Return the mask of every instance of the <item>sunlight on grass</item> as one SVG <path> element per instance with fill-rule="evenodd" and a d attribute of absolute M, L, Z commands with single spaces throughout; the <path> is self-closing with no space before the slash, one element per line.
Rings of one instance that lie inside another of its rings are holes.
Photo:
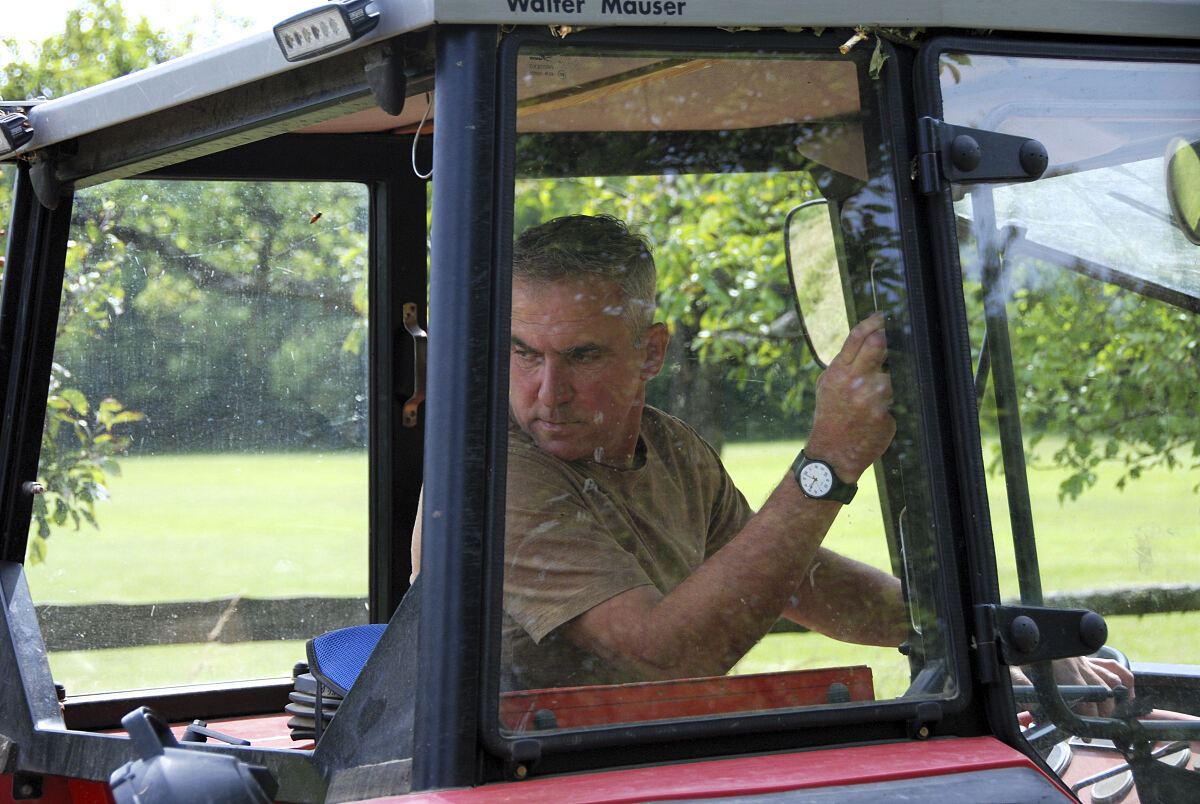
<path fill-rule="evenodd" d="M 368 518 L 367 456 L 365 452 L 318 454 L 309 453 L 152 456 L 121 460 L 122 476 L 112 481 L 112 501 L 98 505 L 99 528 L 57 529 L 48 541 L 48 561 L 26 569 L 36 602 L 75 602 L 198 600 L 237 595 L 256 597 L 366 595 Z"/>
<path fill-rule="evenodd" d="M 79 695 L 113 690 L 112 679 L 119 679 L 120 690 L 133 690 L 167 686 L 202 684 L 238 679 L 290 678 L 294 663 L 305 660 L 305 642 L 300 640 L 226 644 L 217 643 L 149 646 L 132 648 L 50 653 L 50 667 L 55 680 L 65 685 L 69 695 Z"/>
<path fill-rule="evenodd" d="M 366 452 L 310 453 L 148 456 L 122 459 L 122 475 L 111 483 L 112 500 L 98 505 L 99 529 L 58 529 L 51 535 L 46 563 L 26 568 L 31 592 L 36 603 L 156 602 L 234 597 L 349 596 L 366 598 L 368 570 L 368 492 Z M 55 679 L 74 693 L 290 675 L 293 663 L 305 659 L 302 641 L 150 646 L 137 648 L 51 653 L 50 660 Z"/>

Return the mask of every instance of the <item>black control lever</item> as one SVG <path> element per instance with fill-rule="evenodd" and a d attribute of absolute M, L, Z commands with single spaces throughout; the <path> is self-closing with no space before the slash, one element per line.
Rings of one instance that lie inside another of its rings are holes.
<path fill-rule="evenodd" d="M 182 737 L 180 742 L 206 742 L 210 738 L 232 745 L 239 745 L 246 746 L 251 745 L 250 741 L 225 734 L 209 728 L 205 722 L 197 719 L 188 725 Z"/>

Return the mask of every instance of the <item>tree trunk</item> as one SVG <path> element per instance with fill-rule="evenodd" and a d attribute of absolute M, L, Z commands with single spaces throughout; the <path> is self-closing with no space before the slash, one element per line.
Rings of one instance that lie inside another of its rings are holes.
<path fill-rule="evenodd" d="M 669 409 L 671 413 L 686 422 L 719 452 L 723 445 L 723 433 L 720 419 L 721 389 L 723 374 L 721 366 L 701 362 L 698 355 L 690 346 L 696 331 L 678 327 L 670 342 L 667 355 L 668 365 L 675 369 L 670 388 L 669 399 Z"/>

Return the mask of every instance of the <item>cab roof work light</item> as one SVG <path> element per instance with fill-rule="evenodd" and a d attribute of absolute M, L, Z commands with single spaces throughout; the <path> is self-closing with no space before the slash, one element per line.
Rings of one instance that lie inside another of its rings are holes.
<path fill-rule="evenodd" d="M 286 60 L 290 62 L 299 61 L 329 52 L 353 41 L 373 29 L 379 21 L 379 15 L 372 0 L 346 0 L 298 14 L 274 26 L 274 34 Z"/>
<path fill-rule="evenodd" d="M 0 112 L 0 157 L 18 149 L 33 137 L 34 131 L 25 114 L 17 112 L 6 113 Z"/>

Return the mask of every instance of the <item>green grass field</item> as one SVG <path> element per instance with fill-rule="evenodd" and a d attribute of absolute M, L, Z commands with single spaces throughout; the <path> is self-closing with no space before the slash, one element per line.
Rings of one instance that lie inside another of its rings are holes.
<path fill-rule="evenodd" d="M 121 461 L 122 475 L 111 482 L 112 500 L 98 505 L 100 528 L 60 529 L 50 537 L 47 562 L 26 568 L 31 590 L 36 603 L 149 602 L 214 599 L 236 595 L 265 598 L 296 596 L 366 596 L 368 533 L 367 460 L 365 453 L 263 455 L 200 455 L 127 458 Z M 55 678 L 73 694 L 289 675 L 294 662 L 305 659 L 302 640 L 235 644 L 195 644 L 51 653 L 50 662 Z"/>
<path fill-rule="evenodd" d="M 100 528 L 59 529 L 50 536 L 47 562 L 28 568 L 29 582 L 37 602 L 149 602 L 208 599 L 236 595 L 261 597 L 366 595 L 368 526 L 367 459 L 365 453 L 285 454 L 262 455 L 193 455 L 126 458 L 121 461 L 122 476 L 110 482 L 111 501 L 97 505 Z"/>
<path fill-rule="evenodd" d="M 1200 471 L 1150 471 L 1121 491 L 1113 486 L 1119 474 L 1110 467 L 1101 471 L 1097 484 L 1077 500 L 1059 503 L 1057 496 L 1063 472 L 1040 470 L 1030 472 L 1030 489 L 1044 592 L 1083 590 L 1142 585 L 1200 583 L 1200 497 L 1193 489 L 1200 481 Z M 883 568 L 888 566 L 873 475 L 870 471 L 859 481 L 860 491 L 854 502 L 840 515 L 824 544 L 835 550 Z M 727 445 L 722 459 L 752 505 L 757 507 L 777 484 L 802 444 L 798 442 Z M 989 476 L 987 481 L 1002 595 L 1017 596 L 1016 574 L 1003 476 Z M 1048 440 L 1040 450 L 1049 455 L 1057 446 Z"/>
<path fill-rule="evenodd" d="M 47 563 L 26 568 L 35 601 L 73 604 L 105 601 L 152 602 L 220 597 L 365 596 L 367 580 L 367 457 L 361 453 L 130 457 L 122 461 L 123 476 L 111 482 L 112 500 L 98 505 L 100 529 L 60 530 L 51 536 Z M 1200 496 L 1192 492 L 1197 473 L 1153 472 L 1119 493 L 1105 477 L 1077 502 L 1057 502 L 1058 474 L 1036 471 L 1031 478 L 1044 587 L 1048 592 L 1152 584 L 1196 583 L 1200 576 Z M 210 644 L 60 653 L 51 655 L 52 670 L 72 693 L 283 675 L 304 655 L 302 642 Z M 737 672 L 868 663 L 873 668 L 881 698 L 904 690 L 908 662 L 894 650 L 856 647 L 806 633 L 770 635 L 739 664 Z M 1200 663 L 1200 613 L 1109 618 L 1110 642 L 1138 660 Z M 833 549 L 881 567 L 888 566 L 873 478 L 862 479 L 859 497 L 843 513 L 825 543 Z M 759 505 L 783 476 L 800 443 L 730 444 L 723 453 L 728 469 L 753 506 Z M 1003 593 L 1014 596 L 1016 587 L 1002 478 L 988 478 Z"/>

